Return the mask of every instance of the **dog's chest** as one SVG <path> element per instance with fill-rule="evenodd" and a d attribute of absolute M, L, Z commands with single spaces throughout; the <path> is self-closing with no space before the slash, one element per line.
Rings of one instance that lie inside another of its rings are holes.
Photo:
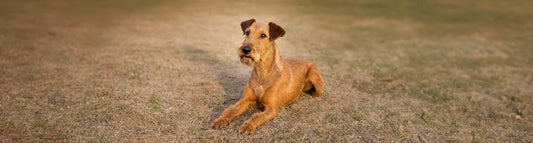
<path fill-rule="evenodd" d="M 264 89 L 262 85 L 257 85 L 259 86 L 255 86 L 253 89 L 254 94 L 259 98 L 263 97 L 264 91 Z"/>

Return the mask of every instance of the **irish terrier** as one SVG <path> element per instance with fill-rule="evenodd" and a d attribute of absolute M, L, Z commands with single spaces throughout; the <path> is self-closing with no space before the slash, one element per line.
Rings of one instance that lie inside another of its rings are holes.
<path fill-rule="evenodd" d="M 284 36 L 285 30 L 276 24 L 271 22 L 268 24 L 255 23 L 255 18 L 241 22 L 241 27 L 245 36 L 244 42 L 238 49 L 238 56 L 243 64 L 253 67 L 250 79 L 244 90 L 240 101 L 224 110 L 223 114 L 219 118 L 215 119 L 211 125 L 212 128 L 218 129 L 226 126 L 237 116 L 241 114 L 248 109 L 251 105 L 256 104 L 264 111 L 260 113 L 256 113 L 239 128 L 239 133 L 254 134 L 257 127 L 276 116 L 278 108 L 289 104 L 299 97 L 302 91 L 316 97 L 322 97 L 323 79 L 315 66 L 311 63 L 303 60 L 295 59 L 284 60 L 281 56 L 278 48 L 275 42 L 277 38 Z"/>

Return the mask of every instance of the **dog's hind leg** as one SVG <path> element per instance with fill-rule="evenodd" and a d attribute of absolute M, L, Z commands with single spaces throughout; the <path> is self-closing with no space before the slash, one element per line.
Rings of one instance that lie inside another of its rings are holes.
<path fill-rule="evenodd" d="M 307 76 L 307 81 L 304 87 L 303 91 L 307 93 L 312 95 L 314 97 L 322 97 L 323 81 L 323 79 L 318 70 L 313 64 L 309 69 Z"/>

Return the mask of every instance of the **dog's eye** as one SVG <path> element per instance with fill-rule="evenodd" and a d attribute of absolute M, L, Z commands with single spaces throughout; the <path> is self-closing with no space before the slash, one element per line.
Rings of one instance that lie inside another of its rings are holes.
<path fill-rule="evenodd" d="M 261 38 L 266 38 L 267 37 L 266 34 L 261 34 Z"/>
<path fill-rule="evenodd" d="M 246 31 L 245 35 L 248 36 L 249 36 L 250 32 L 251 31 Z"/>

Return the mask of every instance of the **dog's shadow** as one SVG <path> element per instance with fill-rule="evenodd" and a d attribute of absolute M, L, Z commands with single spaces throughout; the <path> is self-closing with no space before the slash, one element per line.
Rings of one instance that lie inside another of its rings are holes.
<path fill-rule="evenodd" d="M 203 50 L 190 45 L 182 45 L 181 48 L 184 48 L 185 56 L 185 60 L 190 61 L 194 63 L 204 63 L 209 66 L 205 68 L 210 68 L 216 75 L 224 91 L 224 95 L 225 101 L 221 104 L 216 103 L 211 106 L 213 110 L 210 116 L 210 120 L 213 120 L 222 114 L 222 111 L 226 108 L 235 103 L 240 99 L 242 92 L 248 80 L 247 76 L 243 74 L 242 69 L 245 67 L 239 63 L 232 64 L 221 61 L 217 59 L 212 55 Z"/>

